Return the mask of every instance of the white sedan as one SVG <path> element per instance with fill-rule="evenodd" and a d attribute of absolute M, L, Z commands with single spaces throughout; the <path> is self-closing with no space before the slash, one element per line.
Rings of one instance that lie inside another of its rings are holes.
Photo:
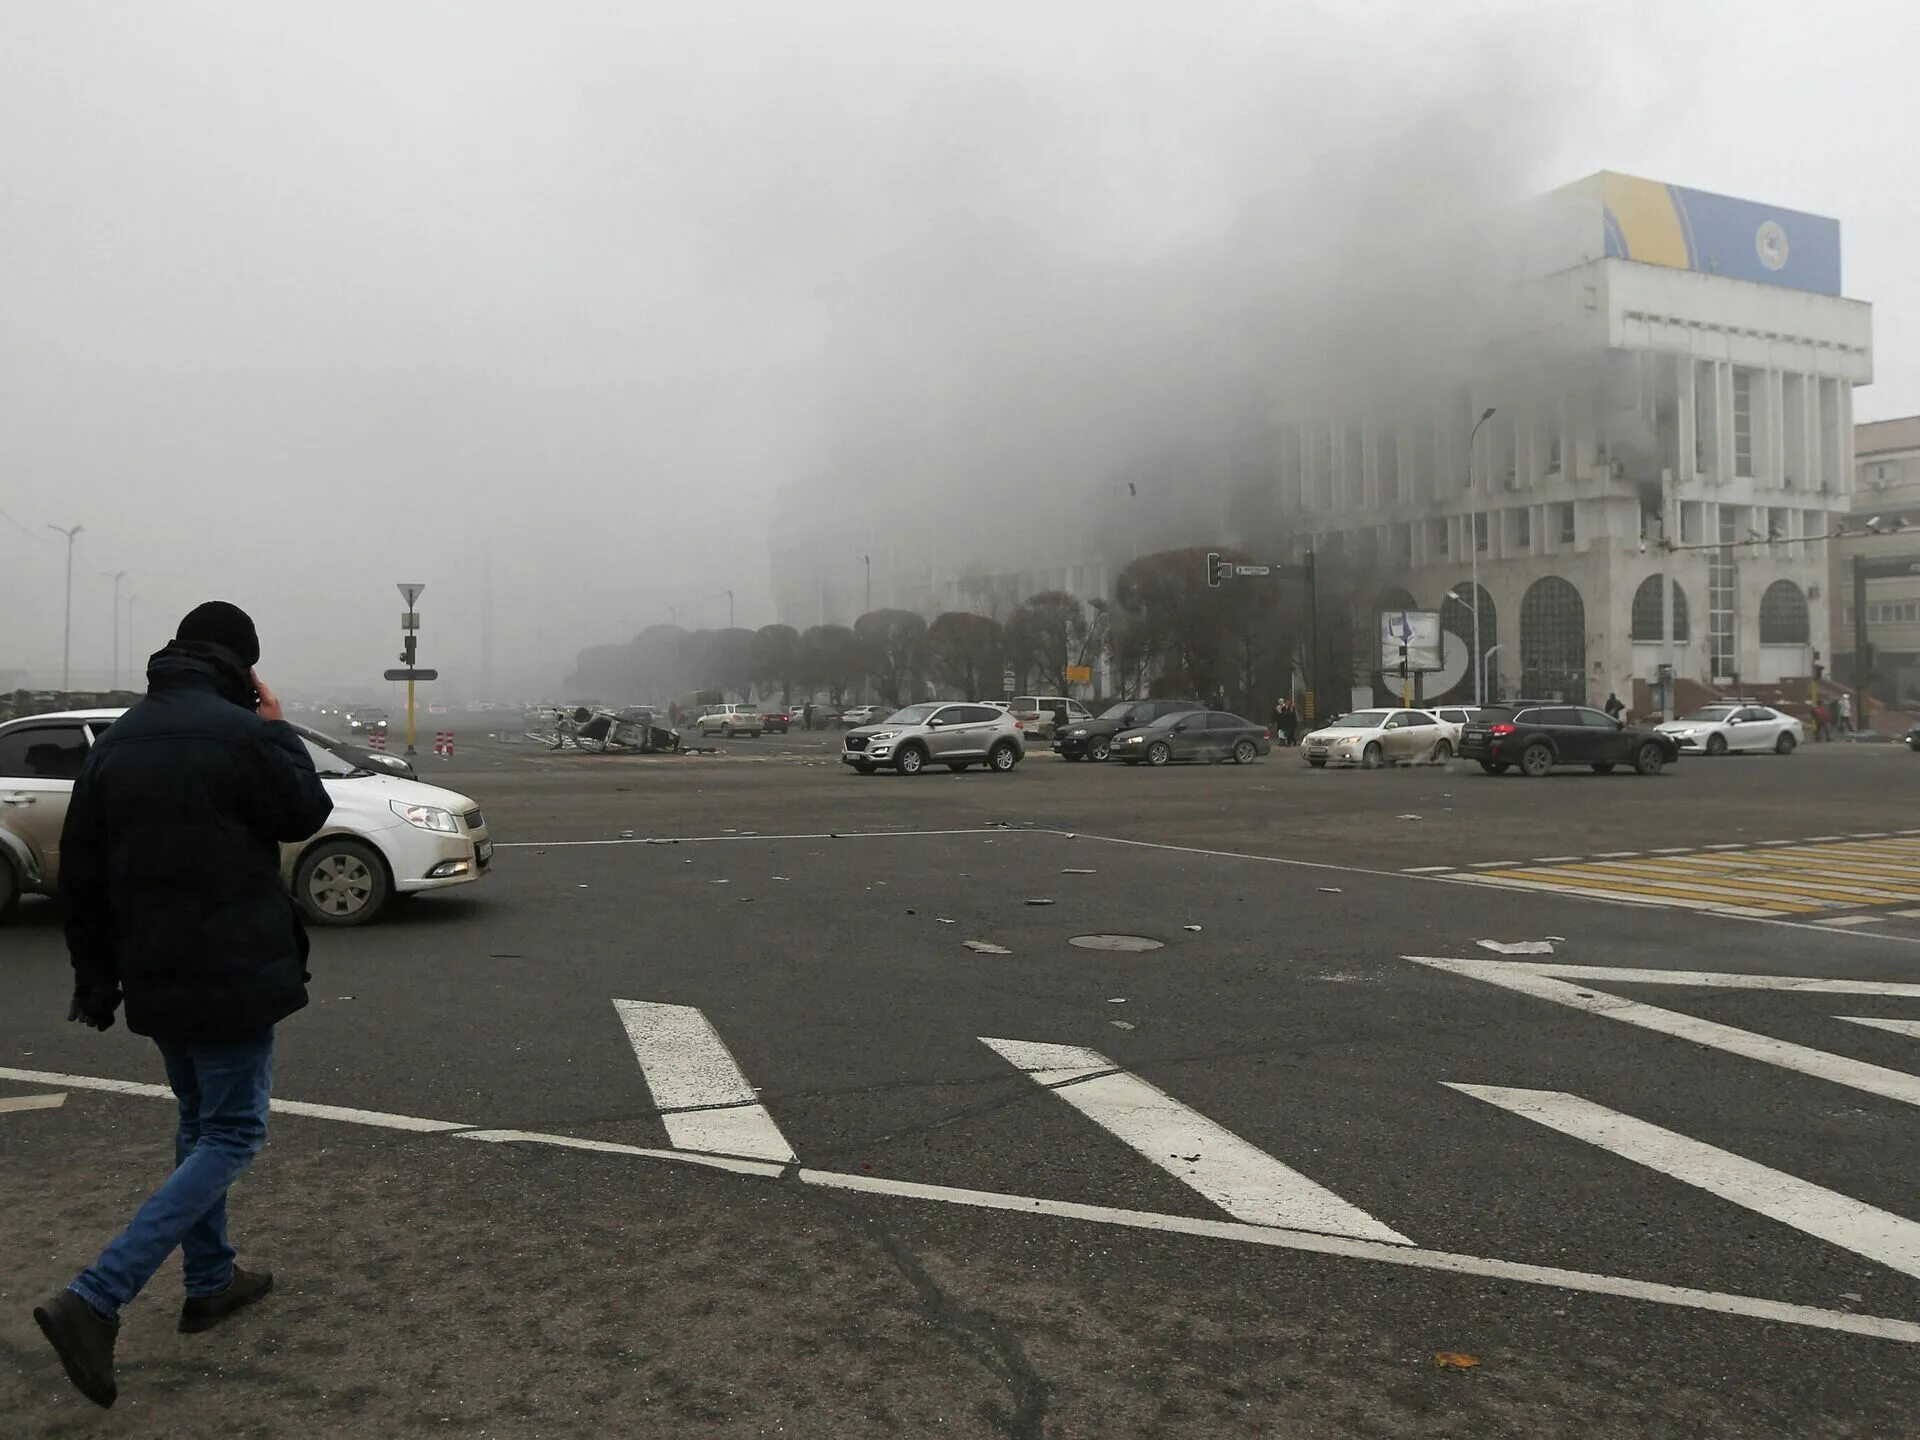
<path fill-rule="evenodd" d="M 412 894 L 470 883 L 485 875 L 493 854 L 482 811 L 464 795 L 396 775 L 377 774 L 301 737 L 334 807 L 322 830 L 306 841 L 282 847 L 283 872 L 306 919 L 322 925 L 357 925 L 375 917 L 394 894 Z M 125 711 L 114 709 L 40 715 L 0 725 L 0 917 L 20 893 L 54 893 L 58 882 L 60 836 L 73 786 L 90 745 Z"/>
<path fill-rule="evenodd" d="M 1306 734 L 1299 743 L 1309 766 L 1352 765 L 1368 769 L 1399 762 L 1448 761 L 1453 757 L 1461 728 L 1425 710 L 1384 708 L 1350 713 Z"/>
<path fill-rule="evenodd" d="M 1683 751 L 1719 756 L 1734 751 L 1769 752 L 1786 755 L 1806 740 L 1804 728 L 1798 719 L 1765 705 L 1730 703 L 1707 706 L 1693 713 L 1658 725 L 1657 730 L 1673 737 Z"/>

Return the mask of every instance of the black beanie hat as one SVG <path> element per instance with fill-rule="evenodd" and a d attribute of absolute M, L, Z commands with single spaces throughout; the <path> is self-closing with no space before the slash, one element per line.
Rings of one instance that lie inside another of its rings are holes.
<path fill-rule="evenodd" d="M 199 605 L 187 614 L 179 624 L 176 637 L 178 641 L 216 644 L 234 652 L 247 667 L 258 664 L 261 650 L 253 620 L 239 607 L 225 601 L 210 601 Z"/>

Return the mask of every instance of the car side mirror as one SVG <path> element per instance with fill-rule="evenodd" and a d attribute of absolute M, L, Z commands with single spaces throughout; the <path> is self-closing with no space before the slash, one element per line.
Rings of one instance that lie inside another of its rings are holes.
<path fill-rule="evenodd" d="M 1177 722 L 1171 727 L 1174 733 L 1178 733 L 1185 732 L 1188 728 L 1187 722 Z"/>
<path fill-rule="evenodd" d="M 927 722 L 928 728 L 941 728 L 945 723 L 940 717 L 932 717 Z"/>

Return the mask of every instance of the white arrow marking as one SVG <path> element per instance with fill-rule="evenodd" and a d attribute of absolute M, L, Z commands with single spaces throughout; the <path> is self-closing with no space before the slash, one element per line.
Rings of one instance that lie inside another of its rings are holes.
<path fill-rule="evenodd" d="M 1920 1279 L 1920 1224 L 1729 1152 L 1564 1092 L 1449 1083 L 1449 1087 L 1537 1122 L 1909 1275 Z"/>
<path fill-rule="evenodd" d="M 723 1042 L 701 1012 L 693 1007 L 618 999 L 613 1000 L 673 1146 L 684 1150 L 789 1163 L 797 1158 Z"/>
<path fill-rule="evenodd" d="M 1842 1016 L 1838 1018 L 1854 1024 L 1875 1028 L 1896 1034 L 1920 1038 L 1920 1020 L 1872 1017 Z"/>
<path fill-rule="evenodd" d="M 0 1098 L 0 1113 L 57 1108 L 62 1106 L 66 1097 L 64 1093 L 46 1094 Z"/>
<path fill-rule="evenodd" d="M 1365 1212 L 1094 1051 L 1077 1047 L 981 1037 L 983 1042 L 1138 1153 L 1240 1221 L 1406 1245 L 1412 1242 Z"/>

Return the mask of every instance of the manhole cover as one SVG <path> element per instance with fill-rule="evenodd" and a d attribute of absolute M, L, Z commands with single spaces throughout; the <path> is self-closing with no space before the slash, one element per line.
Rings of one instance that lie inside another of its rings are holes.
<path fill-rule="evenodd" d="M 1075 947 L 1097 950 L 1139 953 L 1157 950 L 1165 947 L 1162 942 L 1144 936 L 1106 933 L 1070 937 L 1069 943 Z"/>

